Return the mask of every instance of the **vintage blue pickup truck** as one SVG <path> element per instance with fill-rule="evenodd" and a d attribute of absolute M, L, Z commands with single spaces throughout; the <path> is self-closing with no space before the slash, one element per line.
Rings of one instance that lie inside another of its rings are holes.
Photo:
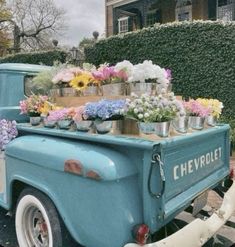
<path fill-rule="evenodd" d="M 206 220 L 197 219 L 172 235 L 152 243 L 148 235 L 152 235 L 168 224 L 181 212 L 193 204 L 197 212 L 203 207 L 207 191 L 215 188 L 223 182 L 229 175 L 229 125 L 221 125 L 188 134 L 153 140 L 130 136 L 109 134 L 103 135 L 31 126 L 19 114 L 18 104 L 24 97 L 31 77 L 40 71 L 48 68 L 43 66 L 20 64 L 1 64 L 0 69 L 0 119 L 17 120 L 19 136 L 7 145 L 6 149 L 0 154 L 0 206 L 10 211 L 16 210 L 15 219 L 17 237 L 20 247 L 70 247 L 63 231 L 67 230 L 74 240 L 82 246 L 93 247 L 133 247 L 143 245 L 147 247 L 175 246 L 180 247 L 188 247 L 201 246 L 228 220 L 235 208 L 235 185 L 233 184 L 225 195 L 222 207 Z"/>

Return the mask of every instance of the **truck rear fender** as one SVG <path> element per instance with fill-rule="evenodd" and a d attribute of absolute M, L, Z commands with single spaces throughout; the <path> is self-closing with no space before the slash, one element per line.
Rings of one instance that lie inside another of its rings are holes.
<path fill-rule="evenodd" d="M 125 154 L 119 151 L 114 150 L 113 148 L 106 145 L 98 146 L 98 145 L 85 142 L 73 141 L 65 139 L 41 136 L 36 135 L 32 136 L 26 135 L 28 136 L 23 136 L 16 139 L 9 144 L 5 154 L 7 156 L 22 160 L 47 169 L 52 169 L 63 172 L 69 172 L 90 178 L 100 179 L 110 181 L 119 179 L 133 175 L 137 173 L 137 169 L 132 163 L 129 157 Z"/>

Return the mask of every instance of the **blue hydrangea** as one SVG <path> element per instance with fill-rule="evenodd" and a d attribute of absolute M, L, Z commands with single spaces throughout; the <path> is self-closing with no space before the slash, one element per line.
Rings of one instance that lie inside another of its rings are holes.
<path fill-rule="evenodd" d="M 95 102 L 87 103 L 85 107 L 85 112 L 84 112 L 88 117 L 88 119 L 99 119 L 104 120 L 111 119 L 115 117 L 119 117 L 122 115 L 122 111 L 125 107 L 126 102 L 124 101 L 126 100 L 102 100 L 98 102 Z"/>

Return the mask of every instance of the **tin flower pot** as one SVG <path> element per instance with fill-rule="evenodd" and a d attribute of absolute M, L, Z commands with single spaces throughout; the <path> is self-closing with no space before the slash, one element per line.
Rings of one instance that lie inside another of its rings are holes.
<path fill-rule="evenodd" d="M 82 90 L 81 94 L 84 96 L 97 96 L 98 94 L 98 86 L 97 86 L 91 85 L 93 86 L 89 86 L 83 90 Z"/>
<path fill-rule="evenodd" d="M 159 136 L 160 137 L 168 137 L 169 135 L 170 126 L 171 122 L 169 121 L 167 122 L 156 122 L 155 125 L 155 134 Z"/>
<path fill-rule="evenodd" d="M 196 130 L 202 130 L 204 128 L 205 118 L 203 117 L 193 116 L 189 116 L 189 127 Z"/>
<path fill-rule="evenodd" d="M 140 82 L 142 83 L 129 83 L 129 94 L 133 93 L 139 96 L 143 94 L 147 94 L 146 93 L 150 95 L 154 95 L 155 94 L 156 84 L 157 83 L 149 83 L 143 82 L 145 83 Z"/>
<path fill-rule="evenodd" d="M 109 133 L 116 134 L 122 134 L 123 130 L 123 121 L 121 120 L 109 120 L 105 121 L 95 120 L 94 123 L 97 133 L 101 134 L 105 134 L 111 132 Z"/>
<path fill-rule="evenodd" d="M 56 125 L 56 121 L 53 121 L 47 120 L 45 117 L 43 121 L 44 127 L 49 128 L 54 128 Z"/>
<path fill-rule="evenodd" d="M 176 118 L 172 120 L 172 125 L 175 130 L 180 133 L 186 133 L 188 130 L 188 118 L 187 116 L 183 116 L 181 117 L 176 117 Z"/>
<path fill-rule="evenodd" d="M 36 126 L 40 124 L 41 120 L 41 117 L 39 116 L 33 116 L 35 117 L 30 117 L 30 123 L 32 126 Z"/>
<path fill-rule="evenodd" d="M 152 134 L 156 133 L 155 132 L 155 124 L 157 123 L 152 123 L 138 122 L 138 125 L 140 133 L 147 134 L 147 135 Z"/>
<path fill-rule="evenodd" d="M 83 120 L 85 121 L 75 121 L 76 127 L 78 131 L 82 131 L 85 132 L 89 131 L 92 125 L 92 121 L 86 120 L 88 121 Z"/>
<path fill-rule="evenodd" d="M 61 96 L 64 97 L 70 97 L 77 96 L 77 91 L 73 88 L 68 87 L 66 88 L 61 88 Z"/>
<path fill-rule="evenodd" d="M 53 98 L 57 97 L 61 97 L 62 95 L 61 88 L 56 88 L 54 89 L 50 89 L 49 92 L 49 96 Z"/>
<path fill-rule="evenodd" d="M 101 88 L 101 92 L 103 96 L 120 96 L 125 95 L 126 87 L 125 83 L 113 83 L 115 84 L 110 84 L 102 85 Z"/>
<path fill-rule="evenodd" d="M 62 129 L 69 129 L 72 123 L 72 120 L 59 120 L 57 123 L 59 128 Z"/>
<path fill-rule="evenodd" d="M 216 126 L 217 122 L 217 118 L 214 116 L 210 115 L 206 118 L 206 122 L 208 126 L 212 126 L 212 127 Z"/>

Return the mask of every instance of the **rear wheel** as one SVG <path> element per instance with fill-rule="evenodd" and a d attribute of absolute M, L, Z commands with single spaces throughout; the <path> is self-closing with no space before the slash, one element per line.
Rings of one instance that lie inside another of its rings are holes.
<path fill-rule="evenodd" d="M 58 213 L 53 203 L 47 196 L 40 192 L 31 188 L 27 188 L 23 190 L 18 200 L 17 204 L 15 220 L 16 231 L 19 247 L 64 247 L 62 239 L 63 233 L 63 227 L 59 219 Z"/>

